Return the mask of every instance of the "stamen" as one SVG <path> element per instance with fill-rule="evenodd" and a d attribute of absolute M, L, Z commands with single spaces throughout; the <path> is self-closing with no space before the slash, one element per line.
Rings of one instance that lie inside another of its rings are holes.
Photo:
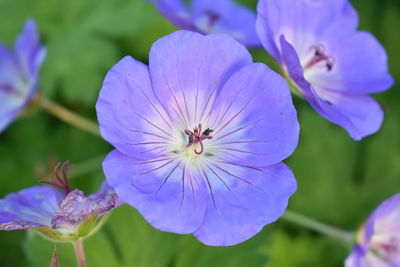
<path fill-rule="evenodd" d="M 6 94 L 14 95 L 18 97 L 24 96 L 23 95 L 23 94 L 17 90 L 17 89 L 12 86 L 8 84 L 0 84 L 0 92 L 4 92 Z"/>
<path fill-rule="evenodd" d="M 201 123 L 196 127 L 194 128 L 193 132 L 189 130 L 184 130 L 185 134 L 189 136 L 188 138 L 189 140 L 188 144 L 185 146 L 188 148 L 193 145 L 198 144 L 200 145 L 200 151 L 197 151 L 195 148 L 194 151 L 198 156 L 204 152 L 204 146 L 202 142 L 204 140 L 208 139 L 212 139 L 212 136 L 209 135 L 214 131 L 208 128 L 203 132 L 202 131 L 202 127 Z"/>
<path fill-rule="evenodd" d="M 382 243 L 378 244 L 378 247 L 386 257 L 391 258 L 389 259 L 395 258 L 399 251 L 400 250 L 399 245 L 399 240 L 398 240 L 395 238 L 390 238 L 387 243 Z"/>
<path fill-rule="evenodd" d="M 312 50 L 314 50 L 314 54 L 312 58 L 310 60 L 305 66 L 304 68 L 305 70 L 310 68 L 315 65 L 321 62 L 325 61 L 326 62 L 325 66 L 326 64 L 327 71 L 331 71 L 333 68 L 335 62 L 334 58 L 326 55 L 325 48 L 323 45 L 316 45 L 309 48 Z"/>
<path fill-rule="evenodd" d="M 211 10 L 206 10 L 205 12 L 208 17 L 207 32 L 210 33 L 212 32 L 215 24 L 220 18 L 220 15 Z"/>
<path fill-rule="evenodd" d="M 333 69 L 334 62 L 335 64 L 335 59 L 333 57 L 329 57 L 328 56 L 326 65 L 329 72 L 330 71 Z"/>

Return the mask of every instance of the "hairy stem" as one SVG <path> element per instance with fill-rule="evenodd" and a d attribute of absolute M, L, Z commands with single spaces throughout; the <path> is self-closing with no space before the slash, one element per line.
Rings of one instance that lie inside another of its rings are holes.
<path fill-rule="evenodd" d="M 56 117 L 65 122 L 83 130 L 96 136 L 100 136 L 99 128 L 97 124 L 85 118 L 81 117 L 81 116 L 50 100 L 42 96 L 43 97 L 39 97 L 39 103 L 41 107 Z"/>
<path fill-rule="evenodd" d="M 295 223 L 299 225 L 314 231 L 339 240 L 349 243 L 353 240 L 353 236 L 354 236 L 353 232 L 347 231 L 328 225 L 292 211 L 287 210 L 281 218 L 290 222 Z"/>
<path fill-rule="evenodd" d="M 77 260 L 77 266 L 80 267 L 85 267 L 86 265 L 85 252 L 84 254 L 83 240 L 81 239 L 79 239 L 73 243 L 75 250 L 75 252 Z"/>

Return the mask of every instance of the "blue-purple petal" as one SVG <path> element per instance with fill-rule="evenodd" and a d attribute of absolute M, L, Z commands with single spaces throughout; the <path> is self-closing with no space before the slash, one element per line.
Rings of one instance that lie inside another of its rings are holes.
<path fill-rule="evenodd" d="M 35 22 L 30 19 L 26 23 L 22 32 L 15 42 L 15 51 L 12 52 L 0 43 L 0 132 L 6 128 L 25 107 L 33 97 L 37 90 L 39 70 L 44 59 L 45 55 L 45 49 L 41 46 Z"/>
<path fill-rule="evenodd" d="M 16 109 L 12 107 L 12 108 L 8 110 L 5 112 L 0 113 L 0 133 L 6 128 L 9 126 L 9 125 L 15 118 L 19 113 L 19 109 Z M 2 107 L 5 108 L 9 106 L 10 105 L 6 105 Z M 1 96 L 0 98 L 0 103 L 1 101 Z"/>
<path fill-rule="evenodd" d="M 228 153 L 224 156 L 230 160 L 238 163 L 262 166 L 272 165 L 280 162 L 292 154 L 298 143 L 299 131 L 296 111 L 293 105 L 288 86 L 286 82 L 281 76 L 269 69 L 265 64 L 255 63 L 242 68 L 227 81 L 214 105 L 215 114 L 224 114 L 224 119 L 217 118 L 213 136 L 213 141 L 221 144 Z M 209 122 L 215 122 L 211 118 Z"/>
<path fill-rule="evenodd" d="M 13 55 L 9 50 L 9 49 L 0 43 L 0 110 L 0 132 L 6 128 L 14 119 L 18 115 L 20 108 L 23 104 L 25 100 L 20 97 L 19 88 L 17 88 L 18 84 L 22 84 L 17 64 Z"/>
<path fill-rule="evenodd" d="M 154 92 L 166 110 L 177 120 L 187 116 L 189 124 L 197 125 L 200 121 L 210 110 L 212 101 L 217 97 L 224 84 L 230 76 L 244 66 L 252 62 L 251 56 L 245 47 L 227 35 L 221 34 L 215 34 L 207 36 L 192 32 L 186 31 L 178 31 L 153 43 L 150 53 L 149 65 Z"/>
<path fill-rule="evenodd" d="M 115 208 L 120 206 L 124 204 L 118 197 L 115 192 L 112 188 L 107 182 L 108 181 L 104 181 L 101 185 L 100 190 L 90 195 L 89 198 L 94 199 L 102 199 L 111 198 L 113 199 Z"/>
<path fill-rule="evenodd" d="M 166 122 L 170 115 L 163 112 L 162 108 L 154 94 L 151 84 L 148 67 L 142 63 L 128 56 L 119 61 L 107 74 L 102 87 L 96 106 L 97 113 L 101 134 L 105 139 L 122 152 L 134 157 L 138 156 L 142 159 L 154 157 L 154 153 L 144 153 L 142 144 L 146 143 L 145 136 L 154 136 L 162 129 L 168 129 Z M 160 122 L 154 122 L 154 117 L 160 118 Z M 159 141 L 163 141 L 162 137 Z"/>
<path fill-rule="evenodd" d="M 367 95 L 346 95 L 332 93 L 328 96 L 322 98 L 316 94 L 311 98 L 307 99 L 313 107 L 325 118 L 330 121 L 343 127 L 354 140 L 359 140 L 376 132 L 380 129 L 384 115 L 383 111 L 379 104 L 371 97 Z"/>
<path fill-rule="evenodd" d="M 397 222 L 400 226 L 400 212 L 399 214 L 400 206 L 400 194 L 396 194 L 383 202 L 378 206 L 368 219 L 365 224 L 365 239 L 368 243 L 370 241 L 372 237 L 375 233 L 375 225 L 386 218 L 394 214 L 398 216 L 392 216 L 393 218 L 397 218 Z"/>
<path fill-rule="evenodd" d="M 382 123 L 383 117 L 383 112 L 378 103 L 366 94 L 379 92 L 389 89 L 393 84 L 393 79 L 388 72 L 387 56 L 383 47 L 371 34 L 364 32 L 357 32 L 358 18 L 356 11 L 347 0 L 329 0 L 325 1 L 305 0 L 260 0 L 258 7 L 257 31 L 266 50 L 282 65 L 282 69 L 304 97 L 321 115 L 330 121 L 345 128 L 353 139 L 359 140 L 378 131 Z"/>
<path fill-rule="evenodd" d="M 281 216 L 287 205 L 288 199 L 296 189 L 296 183 L 291 172 L 281 161 L 292 153 L 298 141 L 299 128 L 287 85 L 281 77 L 262 64 L 253 64 L 251 57 L 245 47 L 227 35 L 220 34 L 205 36 L 194 32 L 179 31 L 157 41 L 151 49 L 149 70 L 145 65 L 127 57 L 120 61 L 107 75 L 97 105 L 98 117 L 103 137 L 117 148 L 103 161 L 103 168 L 108 183 L 122 200 L 137 209 L 151 225 L 161 230 L 178 233 L 193 233 L 203 242 L 210 245 L 231 245 L 244 241 L 257 233 L 263 227 Z M 215 210 L 222 212 L 215 218 Z M 233 217 L 232 226 L 227 222 Z"/>
<path fill-rule="evenodd" d="M 193 176 L 182 165 L 172 162 L 160 171 L 156 169 L 166 163 L 164 160 L 158 163 L 154 162 L 154 167 L 149 169 L 150 162 L 139 161 L 124 155 L 114 149 L 103 162 L 103 168 L 107 181 L 121 199 L 137 209 L 151 225 L 161 230 L 166 231 L 184 234 L 193 232 L 199 227 L 203 220 L 207 204 L 207 196 L 205 186 L 203 180 Z"/>
<path fill-rule="evenodd" d="M 392 86 L 394 81 L 388 71 L 388 64 L 386 52 L 382 45 L 370 33 L 364 32 L 357 32 L 346 38 L 331 40 L 330 50 L 335 53 L 336 59 L 335 66 L 331 72 L 324 72 L 313 75 L 312 80 L 313 86 L 325 88 L 342 93 L 349 94 L 365 94 L 381 92 L 386 90 Z"/>
<path fill-rule="evenodd" d="M 362 265 L 363 257 L 365 256 L 365 252 L 363 248 L 359 245 L 356 244 L 353 248 L 352 253 L 346 258 L 345 263 L 345 267 L 367 267 Z"/>
<path fill-rule="evenodd" d="M 213 187 L 213 192 L 208 194 L 208 205 L 206 214 L 203 223 L 194 234 L 199 240 L 208 245 L 215 246 L 225 246 L 234 245 L 244 241 L 250 238 L 259 232 L 264 226 L 277 220 L 283 213 L 287 206 L 289 197 L 296 191 L 296 182 L 292 173 L 288 167 L 282 163 L 260 169 L 253 169 L 249 168 L 245 171 L 241 166 L 223 164 L 219 164 L 223 170 L 216 168 L 212 171 L 208 171 L 209 179 L 218 180 L 218 175 L 226 182 L 226 187 L 223 185 Z M 232 176 L 227 173 L 232 173 L 237 175 L 237 177 Z"/>
<path fill-rule="evenodd" d="M 287 41 L 284 35 L 281 35 L 279 41 L 280 39 L 280 45 L 282 57 L 282 62 L 286 67 L 288 73 L 290 77 L 295 83 L 299 88 L 304 97 L 312 97 L 312 87 L 310 83 L 304 78 L 304 71 L 299 58 L 294 47 Z"/>
<path fill-rule="evenodd" d="M 44 60 L 46 53 L 46 49 L 42 46 L 40 42 L 40 38 L 35 21 L 33 19 L 29 19 L 25 24 L 22 32 L 18 38 L 16 39 L 15 46 L 16 55 L 22 74 L 27 76 L 27 77 L 36 87 L 38 73 L 41 66 Z"/>
<path fill-rule="evenodd" d="M 354 27 L 355 22 L 357 22 L 357 16 L 353 16 L 354 12 L 349 12 L 349 5 L 346 0 L 329 0 L 325 1 L 305 0 L 260 0 L 258 4 L 257 31 L 262 42 L 267 51 L 277 60 L 280 61 L 279 48 L 279 38 L 282 33 L 291 45 L 296 47 L 297 52 L 301 53 L 309 49 L 305 45 L 319 36 L 323 34 L 325 30 L 329 29 L 331 23 L 342 19 L 344 14 L 349 17 L 348 28 Z"/>
<path fill-rule="evenodd" d="M 204 34 L 217 33 L 227 33 L 248 47 L 257 47 L 261 45 L 255 29 L 256 15 L 249 9 L 230 0 L 194 0 L 187 3 L 183 0 L 151 0 L 162 14 L 175 25 L 181 29 L 199 32 Z"/>
<path fill-rule="evenodd" d="M 50 187 L 44 186 L 35 186 L 19 191 L 20 192 L 10 194 L 0 201 L 0 230 L 16 230 L 27 229 L 37 227 L 51 227 L 51 220 L 53 215 L 57 210 L 64 197 L 64 195 L 59 191 Z"/>
<path fill-rule="evenodd" d="M 357 236 L 357 243 L 354 247 L 352 252 L 346 260 L 345 265 L 347 267 L 368 267 L 379 266 L 386 267 L 399 266 L 400 262 L 398 246 L 400 221 L 400 194 L 396 194 L 379 205 L 369 217 L 361 229 Z"/>
<path fill-rule="evenodd" d="M 205 33 L 225 33 L 230 35 L 243 44 L 248 47 L 256 47 L 261 45 L 255 29 L 256 17 L 255 13 L 249 9 L 230 0 L 192 0 L 193 10 L 193 19 L 198 28 Z"/>
<path fill-rule="evenodd" d="M 300 89 L 304 97 L 313 107 L 317 111 L 325 118 L 330 121 L 343 127 L 350 135 L 355 140 L 359 140 L 378 131 L 381 126 L 383 119 L 383 111 L 378 103 L 371 97 L 366 95 L 352 94 L 348 94 L 332 91 L 326 88 L 318 90 L 314 89 L 309 82 L 304 79 L 304 72 L 299 59 L 294 48 L 281 35 L 281 45 L 284 65 L 286 65 L 290 76 Z"/>
<path fill-rule="evenodd" d="M 191 13 L 189 9 L 186 5 L 184 1 L 180 0 L 151 0 L 155 4 L 157 8 L 160 12 L 162 14 L 170 21 L 178 27 L 187 30 L 197 30 L 193 22 Z"/>

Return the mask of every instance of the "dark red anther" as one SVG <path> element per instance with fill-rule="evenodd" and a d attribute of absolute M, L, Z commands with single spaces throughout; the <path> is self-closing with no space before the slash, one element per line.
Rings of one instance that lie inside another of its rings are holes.
<path fill-rule="evenodd" d="M 220 15 L 211 10 L 206 10 L 205 12 L 208 17 L 207 30 L 208 33 L 210 33 L 212 32 L 214 27 L 216 23 L 220 18 Z"/>
<path fill-rule="evenodd" d="M 312 58 L 310 60 L 304 67 L 304 69 L 307 69 L 317 64 L 317 63 L 325 61 L 326 63 L 327 70 L 330 71 L 332 70 L 335 62 L 334 63 L 334 58 L 330 57 L 326 55 L 324 46 L 320 45 L 316 45 L 318 46 L 312 46 L 311 49 L 314 50 L 314 54 Z"/>
<path fill-rule="evenodd" d="M 3 92 L 7 94 L 13 95 L 18 97 L 22 97 L 24 95 L 20 92 L 14 87 L 8 84 L 0 84 L 0 92 Z"/>

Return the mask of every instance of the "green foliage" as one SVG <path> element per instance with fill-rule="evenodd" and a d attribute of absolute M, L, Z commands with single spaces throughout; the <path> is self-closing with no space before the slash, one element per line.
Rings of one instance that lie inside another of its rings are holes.
<path fill-rule="evenodd" d="M 232 267 L 240 267 L 244 266 L 249 267 L 261 267 L 266 259 L 259 247 L 264 243 L 264 237 L 260 235 L 244 243 L 235 246 L 227 247 L 208 247 L 196 241 L 194 237 L 190 236 L 185 239 L 180 248 L 180 253 L 176 261 L 176 267 L 184 267 L 188 266 L 195 267 L 204 267 L 202 266 L 213 267 L 227 266 Z"/>
<path fill-rule="evenodd" d="M 333 242 L 322 237 L 306 234 L 302 232 L 296 235 L 291 235 L 287 232 L 281 229 L 275 229 L 268 238 L 268 242 L 264 245 L 263 250 L 266 253 L 268 260 L 266 267 L 305 267 L 338 266 L 343 266 L 342 260 L 348 255 L 346 255 L 346 250 L 337 243 Z M 336 264 L 331 260 L 333 259 L 337 260 Z"/>
<path fill-rule="evenodd" d="M 216 248 L 203 245 L 192 236 L 180 236 L 159 231 L 151 227 L 138 212 L 126 205 L 115 210 L 109 218 L 105 226 L 89 238 L 85 239 L 84 243 L 88 266 L 105 267 L 115 266 L 120 267 L 126 266 L 153 267 L 173 266 L 180 267 L 191 266 L 195 267 L 206 266 L 211 267 L 226 266 L 239 267 L 245 265 L 251 267 L 261 267 L 266 260 L 259 248 L 265 239 L 259 236 L 243 244 L 237 246 Z M 32 266 L 46 266 L 50 262 L 51 254 L 55 246 L 58 254 L 60 267 L 74 265 L 74 256 L 71 243 L 53 243 L 38 234 L 30 231 L 24 243 L 24 252 Z"/>

